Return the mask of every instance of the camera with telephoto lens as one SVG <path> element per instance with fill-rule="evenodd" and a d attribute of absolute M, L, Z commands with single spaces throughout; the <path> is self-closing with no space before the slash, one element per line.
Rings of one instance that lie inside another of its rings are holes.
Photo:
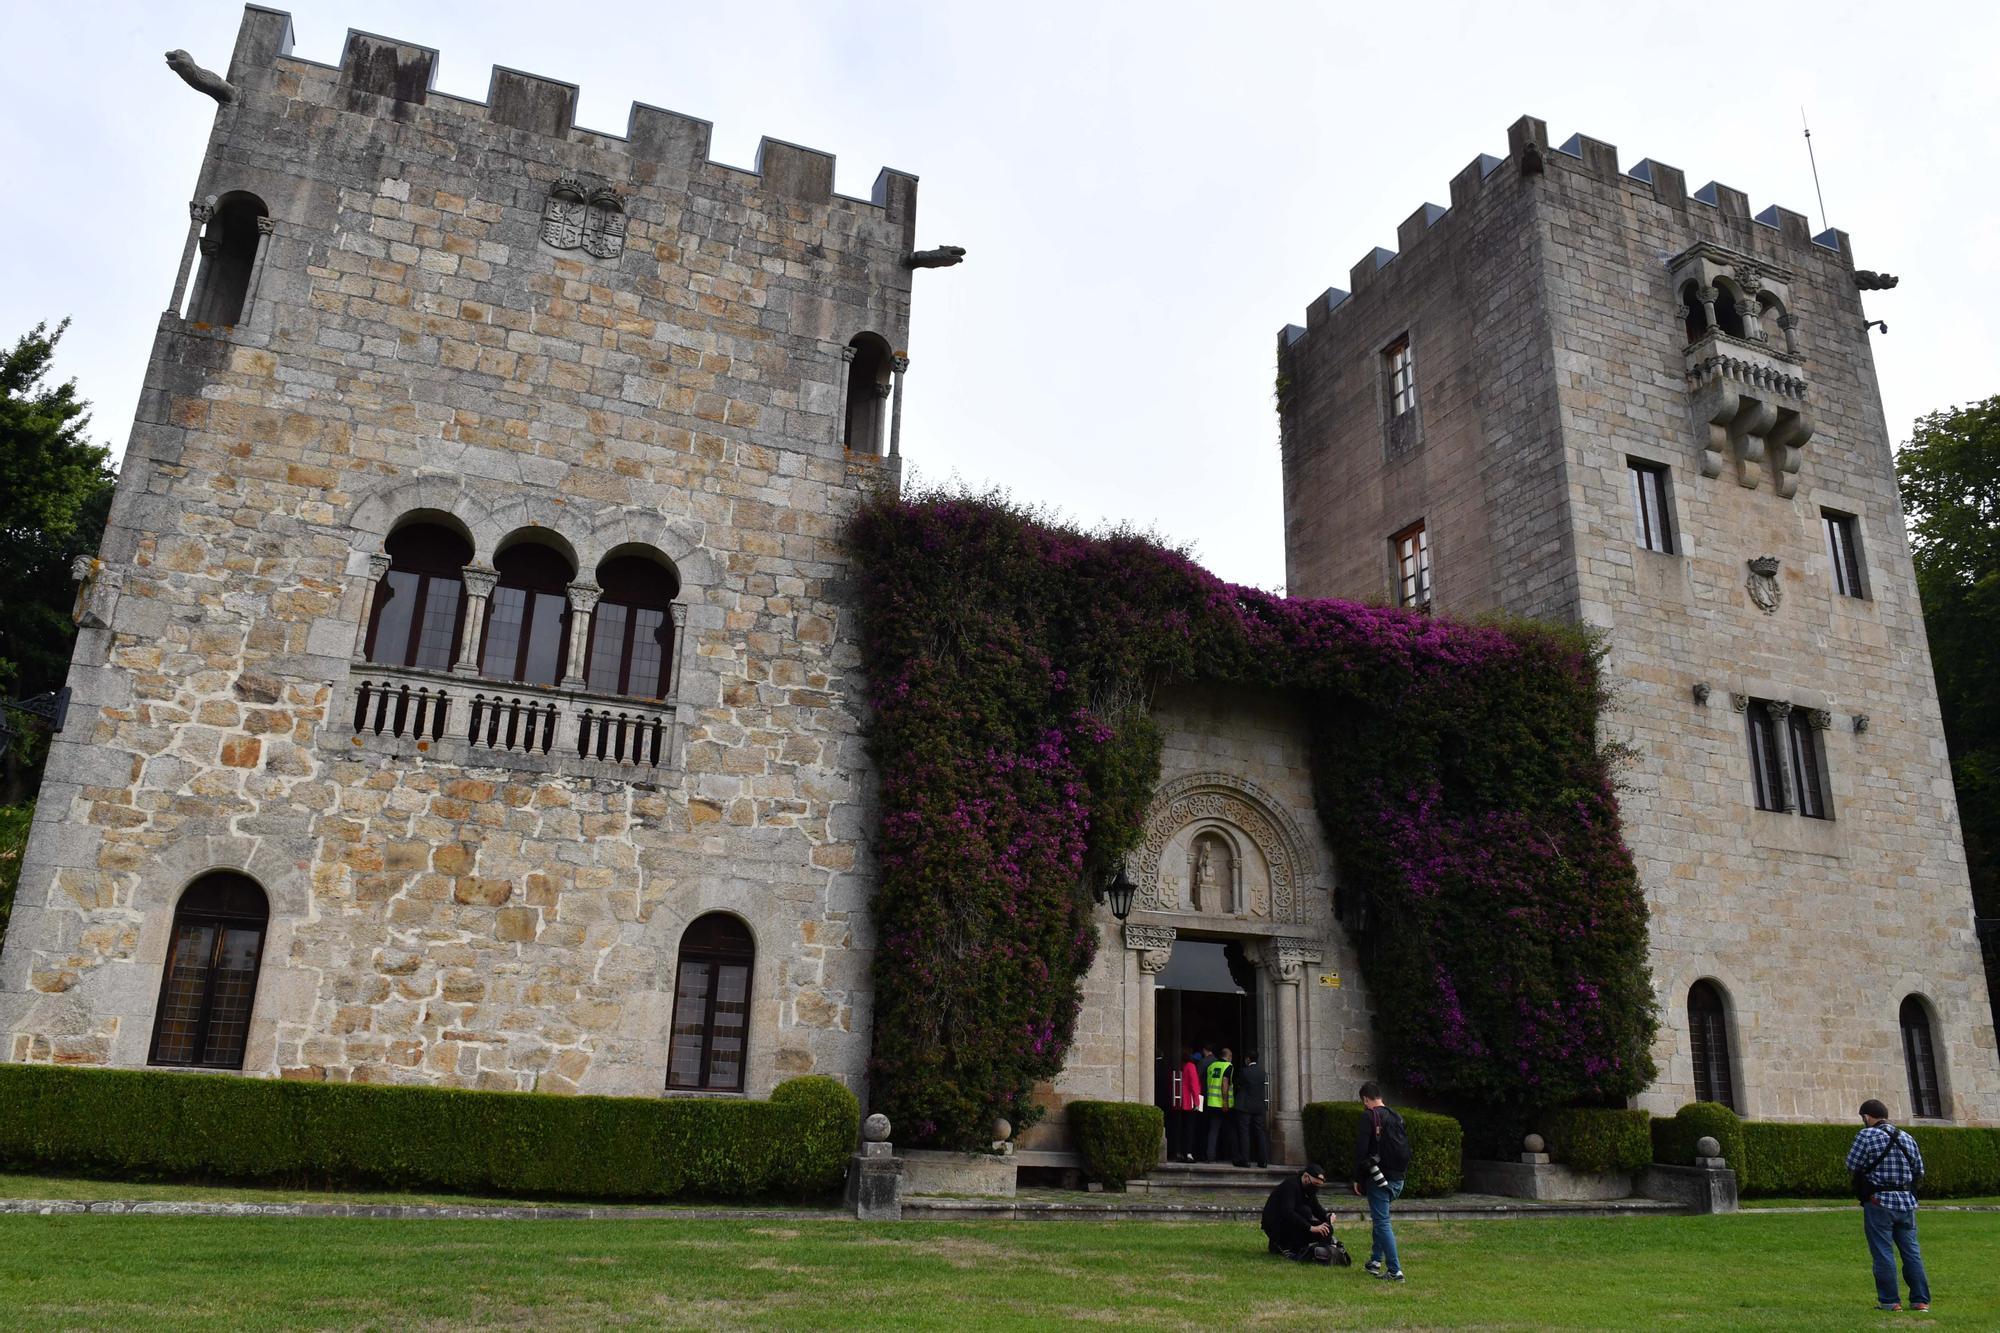
<path fill-rule="evenodd" d="M 1374 1187 L 1387 1190 L 1388 1182 L 1380 1166 L 1379 1158 L 1370 1157 L 1368 1161 L 1368 1173 Z"/>

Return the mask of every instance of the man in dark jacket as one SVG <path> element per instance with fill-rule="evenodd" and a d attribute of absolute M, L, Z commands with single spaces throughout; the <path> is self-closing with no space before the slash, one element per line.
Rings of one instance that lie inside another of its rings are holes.
<path fill-rule="evenodd" d="M 1379 1085 L 1370 1080 L 1362 1085 L 1358 1094 L 1364 1109 L 1358 1130 L 1353 1171 L 1353 1192 L 1367 1198 L 1372 1224 L 1371 1256 L 1365 1267 L 1376 1278 L 1396 1282 L 1404 1282 L 1389 1207 L 1403 1192 L 1409 1159 L 1407 1134 L 1400 1117 L 1384 1103 Z"/>
<path fill-rule="evenodd" d="M 1325 1171 L 1316 1164 L 1308 1164 L 1299 1175 L 1288 1175 L 1273 1189 L 1264 1207 L 1261 1226 L 1268 1238 L 1268 1251 L 1296 1261 L 1328 1264 L 1352 1262 L 1332 1236 L 1330 1215 L 1318 1200 L 1318 1191 L 1325 1183 Z"/>
<path fill-rule="evenodd" d="M 1247 1166 L 1252 1159 L 1259 1168 L 1269 1168 L 1270 1148 L 1266 1120 L 1268 1108 L 1268 1079 L 1254 1052 L 1246 1052 L 1245 1063 L 1237 1069 L 1235 1079 L 1236 1107 L 1236 1166 Z"/>

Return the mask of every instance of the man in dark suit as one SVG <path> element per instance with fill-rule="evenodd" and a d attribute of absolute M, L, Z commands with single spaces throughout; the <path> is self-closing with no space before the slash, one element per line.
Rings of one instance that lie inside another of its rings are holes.
<path fill-rule="evenodd" d="M 1259 1168 L 1268 1168 L 1271 1155 L 1267 1124 L 1268 1102 L 1268 1079 L 1255 1051 L 1247 1052 L 1244 1064 L 1236 1070 L 1235 1081 L 1236 1104 L 1234 1113 L 1237 1119 L 1236 1134 L 1237 1166 L 1247 1166 L 1253 1159 Z"/>

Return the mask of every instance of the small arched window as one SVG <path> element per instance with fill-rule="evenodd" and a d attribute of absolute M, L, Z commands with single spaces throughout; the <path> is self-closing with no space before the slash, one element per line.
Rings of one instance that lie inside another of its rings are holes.
<path fill-rule="evenodd" d="M 882 453 L 882 430 L 885 405 L 891 385 L 892 354 L 887 341 L 875 333 L 861 333 L 851 340 L 843 441 L 846 448 L 856 453 L 875 455 Z"/>
<path fill-rule="evenodd" d="M 1914 1117 L 1936 1119 L 1943 1117 L 1942 1099 L 1937 1069 L 1933 1032 L 1928 1008 L 1918 996 L 1912 995 L 1903 1000 L 1900 1011 L 1900 1022 L 1908 1079 L 1911 1111 Z"/>
<path fill-rule="evenodd" d="M 243 316 L 260 238 L 258 222 L 269 214 L 262 200 L 246 192 L 232 192 L 220 198 L 200 237 L 201 264 L 188 314 L 189 322 L 221 326 L 234 326 Z"/>
<path fill-rule="evenodd" d="M 669 1090 L 742 1091 L 743 1085 L 754 944 L 746 926 L 734 916 L 721 912 L 703 915 L 690 924 L 682 938 L 678 959 L 672 1036 L 667 1081 Z"/>
<path fill-rule="evenodd" d="M 1690 344 L 1700 340 L 1708 331 L 1707 316 L 1699 295 L 1700 287 L 1695 281 L 1688 281 L 1680 290 L 1680 304 L 1685 312 L 1685 327 L 1687 339 Z"/>
<path fill-rule="evenodd" d="M 591 690 L 642 698 L 663 698 L 671 684 L 670 669 L 673 634 L 672 603 L 678 592 L 678 581 L 672 569 L 637 554 L 610 557 L 597 567 L 597 581 L 602 591 L 593 616 L 584 675 Z"/>
<path fill-rule="evenodd" d="M 1780 321 L 1785 312 L 1783 305 L 1773 293 L 1767 291 L 1759 294 L 1759 319 L 1765 341 L 1781 349 L 1787 344 Z"/>
<path fill-rule="evenodd" d="M 1731 1057 L 1725 1008 L 1720 990 L 1711 981 L 1697 981 L 1689 990 L 1687 1005 L 1693 1059 L 1696 1100 L 1715 1103 L 1736 1109 L 1731 1071 Z"/>
<path fill-rule="evenodd" d="M 391 562 L 377 587 L 366 645 L 367 660 L 380 664 L 449 670 L 455 661 L 466 605 L 461 571 L 473 558 L 472 546 L 464 537 L 437 522 L 408 523 L 390 534 L 384 545 Z"/>
<path fill-rule="evenodd" d="M 1735 287 L 1718 282 L 1716 286 L 1715 314 L 1716 326 L 1722 333 L 1738 338 L 1745 338 L 1745 328 L 1741 314 L 1736 305 L 1738 294 Z"/>
<path fill-rule="evenodd" d="M 566 667 L 570 610 L 567 590 L 575 575 L 569 560 L 551 547 L 523 541 L 500 552 L 494 563 L 498 578 L 487 610 L 481 659 L 481 673 L 490 678 L 553 686 L 560 680 Z"/>
<path fill-rule="evenodd" d="M 268 904 L 262 889 L 246 875 L 218 871 L 197 879 L 182 895 L 175 913 L 149 1057 L 150 1064 L 242 1069 L 268 917 Z"/>

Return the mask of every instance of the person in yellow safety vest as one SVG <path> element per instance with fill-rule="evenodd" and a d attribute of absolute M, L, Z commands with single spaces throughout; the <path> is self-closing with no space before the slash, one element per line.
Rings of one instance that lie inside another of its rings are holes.
<path fill-rule="evenodd" d="M 1207 1159 L 1211 1162 L 1233 1161 L 1241 1155 L 1236 1141 L 1235 1122 L 1232 1112 L 1234 1104 L 1234 1084 L 1232 1051 L 1225 1046 L 1205 1069 L 1204 1117 L 1207 1123 Z M 1227 1159 L 1218 1155 L 1219 1143 L 1225 1136 L 1230 1151 Z"/>

